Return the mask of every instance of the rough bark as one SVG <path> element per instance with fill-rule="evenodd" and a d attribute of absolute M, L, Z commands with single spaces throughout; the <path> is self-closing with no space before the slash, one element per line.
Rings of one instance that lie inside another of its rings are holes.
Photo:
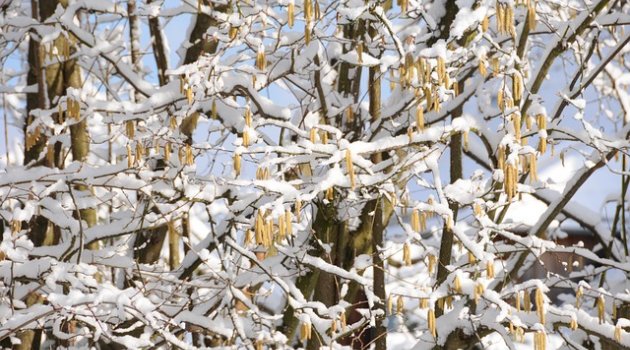
<path fill-rule="evenodd" d="M 386 350 L 387 330 L 385 325 L 384 325 L 385 313 L 385 302 L 386 298 L 385 283 L 384 261 L 380 254 L 379 248 L 382 247 L 383 241 L 383 234 L 384 228 L 382 202 L 380 198 L 378 198 L 375 205 L 372 234 L 373 266 L 373 288 L 375 295 L 380 299 L 379 308 L 383 313 L 383 317 L 377 320 L 374 342 L 376 350 Z"/>

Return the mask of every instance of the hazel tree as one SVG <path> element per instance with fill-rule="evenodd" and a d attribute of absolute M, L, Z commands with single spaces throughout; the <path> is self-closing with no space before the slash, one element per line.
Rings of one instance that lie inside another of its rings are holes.
<path fill-rule="evenodd" d="M 537 350 L 549 347 L 616 349 L 630 347 L 630 310 L 627 217 L 630 56 L 630 4 L 624 1 L 597 0 L 421 1 L 242 0 L 145 0 L 0 0 L 0 88 L 4 143 L 0 174 L 0 343 L 7 348 L 72 347 L 106 349 L 141 348 L 372 348 L 453 349 L 496 346 L 515 350 L 520 342 Z M 612 179 L 600 189 L 611 193 L 597 211 L 580 204 L 574 197 L 589 181 Z M 566 227 L 574 224 L 594 243 L 586 248 Z M 563 262 L 567 273 L 544 263 L 547 256 Z M 169 27 L 171 21 L 188 24 L 188 29 Z M 534 276 L 528 272 L 537 267 L 545 273 Z"/>

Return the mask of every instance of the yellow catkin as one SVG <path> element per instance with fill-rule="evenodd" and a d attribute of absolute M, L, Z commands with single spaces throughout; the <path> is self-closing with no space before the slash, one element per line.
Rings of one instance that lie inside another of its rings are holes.
<path fill-rule="evenodd" d="M 25 147 L 27 151 L 31 149 L 39 140 L 41 136 L 41 128 L 38 124 L 35 128 L 32 133 L 27 133 L 26 137 L 25 138 Z"/>
<path fill-rule="evenodd" d="M 462 292 L 461 281 L 458 275 L 456 275 L 453 281 L 453 290 L 456 292 L 454 293 L 461 294 Z"/>
<path fill-rule="evenodd" d="M 323 130 L 321 130 L 320 133 L 320 138 L 322 142 L 322 144 L 327 144 L 329 139 L 328 132 Z"/>
<path fill-rule="evenodd" d="M 576 318 L 572 318 L 570 322 L 569 328 L 572 330 L 576 330 L 578 327 L 577 319 Z"/>
<path fill-rule="evenodd" d="M 307 21 L 304 27 L 305 34 L 304 39 L 305 37 L 305 44 L 307 47 L 310 43 L 311 37 L 311 33 L 310 22 Z"/>
<path fill-rule="evenodd" d="M 514 300 L 515 298 L 514 304 L 515 302 L 515 308 L 517 311 L 521 311 L 521 302 L 520 291 L 518 291 L 515 293 Z"/>
<path fill-rule="evenodd" d="M 389 72 L 389 84 L 390 92 L 394 91 L 396 88 L 396 83 L 394 69 L 390 69 Z"/>
<path fill-rule="evenodd" d="M 169 128 L 173 130 L 177 128 L 178 127 L 177 122 L 177 121 L 176 117 L 172 116 L 169 119 Z"/>
<path fill-rule="evenodd" d="M 253 233 L 251 229 L 247 229 L 245 233 L 244 241 L 244 245 L 248 245 L 251 244 L 253 237 Z"/>
<path fill-rule="evenodd" d="M 390 316 L 392 314 L 393 310 L 393 296 L 391 295 L 390 294 L 387 300 L 387 312 Z"/>
<path fill-rule="evenodd" d="M 128 120 L 126 123 L 126 134 L 129 139 L 133 139 L 135 134 L 135 125 L 133 121 L 132 120 Z"/>
<path fill-rule="evenodd" d="M 354 112 L 352 106 L 348 106 L 345 111 L 346 117 L 346 121 L 348 124 L 352 124 L 354 121 Z"/>
<path fill-rule="evenodd" d="M 498 91 L 497 96 L 497 105 L 501 112 L 504 112 L 505 108 L 504 101 L 504 92 L 502 88 Z"/>
<path fill-rule="evenodd" d="M 144 155 L 144 149 L 143 145 L 139 142 L 136 143 L 135 154 L 135 164 L 139 164 L 139 162 L 143 159 Z"/>
<path fill-rule="evenodd" d="M 71 117 L 75 119 L 75 120 L 79 120 L 81 116 L 81 109 L 80 102 L 78 101 L 74 101 L 73 99 L 73 105 Z"/>
<path fill-rule="evenodd" d="M 547 128 L 547 119 L 545 115 L 543 114 L 537 114 L 536 117 L 536 122 L 538 129 L 539 130 L 543 130 Z"/>
<path fill-rule="evenodd" d="M 350 150 L 346 150 L 345 158 L 346 162 L 346 166 L 348 173 L 350 181 L 351 187 L 351 189 L 354 189 L 356 185 L 355 175 L 354 170 L 352 158 L 352 154 L 351 154 Z"/>
<path fill-rule="evenodd" d="M 540 137 L 538 145 L 538 152 L 539 150 L 540 154 L 544 154 L 546 151 L 547 142 L 547 138 L 545 137 Z"/>
<path fill-rule="evenodd" d="M 523 84 L 521 75 L 517 72 L 514 72 L 512 76 L 512 95 L 517 104 L 518 104 L 521 99 L 523 91 Z"/>
<path fill-rule="evenodd" d="M 317 138 L 317 132 L 315 128 L 311 128 L 310 130 L 310 134 L 309 136 L 311 143 L 315 143 Z"/>
<path fill-rule="evenodd" d="M 291 0 L 288 5 L 287 11 L 288 19 L 288 25 L 291 29 L 294 25 L 295 17 L 295 7 L 294 2 L 295 1 Z"/>
<path fill-rule="evenodd" d="M 396 309 L 396 313 L 399 315 L 403 314 L 404 310 L 404 300 L 402 296 L 399 296 L 397 299 Z"/>
<path fill-rule="evenodd" d="M 186 94 L 187 102 L 190 104 L 192 104 L 193 100 L 193 92 L 192 87 L 189 86 L 186 90 Z"/>
<path fill-rule="evenodd" d="M 504 177 L 504 191 L 508 197 L 508 201 L 510 201 L 515 197 L 516 193 L 516 182 L 517 168 L 512 164 L 510 163 L 505 166 Z"/>
<path fill-rule="evenodd" d="M 185 161 L 186 165 L 190 165 L 189 166 L 194 164 L 194 158 L 192 149 L 191 145 L 187 144 L 185 148 Z"/>
<path fill-rule="evenodd" d="M 330 201 L 334 200 L 334 189 L 335 188 L 331 187 L 326 190 L 326 199 Z"/>
<path fill-rule="evenodd" d="M 492 58 L 491 65 L 493 72 L 493 76 L 495 77 L 499 75 L 500 69 L 499 58 L 495 56 L 495 57 Z"/>
<path fill-rule="evenodd" d="M 262 214 L 262 210 L 258 210 L 255 220 L 254 228 L 255 236 L 255 243 L 258 245 L 262 245 L 263 241 L 263 230 L 264 230 L 262 221 L 263 219 Z"/>
<path fill-rule="evenodd" d="M 437 113 L 439 113 L 441 109 L 441 102 L 438 94 L 438 90 L 436 88 L 434 91 L 434 94 L 432 98 L 433 106 L 432 110 Z"/>
<path fill-rule="evenodd" d="M 434 310 L 431 308 L 429 308 L 427 314 L 428 329 L 435 339 L 437 336 L 436 321 L 435 314 Z"/>
<path fill-rule="evenodd" d="M 464 130 L 462 133 L 462 138 L 463 146 L 462 146 L 464 151 L 467 152 L 469 151 L 469 132 L 468 130 Z"/>
<path fill-rule="evenodd" d="M 13 219 L 10 224 L 12 233 L 15 234 L 21 231 L 22 227 L 22 221 L 17 219 Z"/>
<path fill-rule="evenodd" d="M 408 74 L 405 65 L 402 65 L 399 69 L 399 79 L 401 86 L 403 89 L 408 87 L 408 79 L 407 81 Z"/>
<path fill-rule="evenodd" d="M 312 331 L 312 326 L 310 322 L 303 322 L 301 326 L 300 333 L 300 340 L 304 342 L 311 339 Z"/>
<path fill-rule="evenodd" d="M 211 109 L 211 118 L 214 120 L 218 119 L 217 106 L 216 100 L 214 99 L 213 98 Z"/>
<path fill-rule="evenodd" d="M 320 20 L 321 18 L 321 11 L 319 3 L 317 0 L 315 0 L 313 7 L 314 9 L 314 16 L 315 20 Z"/>
<path fill-rule="evenodd" d="M 423 109 L 421 105 L 418 105 L 416 111 L 416 126 L 418 133 L 421 133 L 425 128 L 425 124 L 424 113 Z"/>
<path fill-rule="evenodd" d="M 243 129 L 242 138 L 242 143 L 244 147 L 248 147 L 250 144 L 250 139 L 248 129 L 250 128 L 246 127 Z"/>
<path fill-rule="evenodd" d="M 488 31 L 489 25 L 489 20 L 488 16 L 484 16 L 483 20 L 481 22 L 481 26 L 482 30 L 484 33 Z"/>
<path fill-rule="evenodd" d="M 497 27 L 496 29 L 499 34 L 504 34 L 505 32 L 504 26 L 505 20 L 504 21 L 505 14 L 505 10 L 503 4 L 498 1 L 497 1 L 495 6 L 496 20 Z"/>
<path fill-rule="evenodd" d="M 431 254 L 428 257 L 428 272 L 429 274 L 433 274 L 435 270 L 435 266 L 437 262 L 437 259 L 435 255 Z"/>
<path fill-rule="evenodd" d="M 431 64 L 428 60 L 423 59 L 424 65 L 424 78 L 423 80 L 425 84 L 431 82 L 431 73 L 432 69 Z"/>
<path fill-rule="evenodd" d="M 486 273 L 487 277 L 491 279 L 495 277 L 494 262 L 491 260 L 486 263 Z"/>
<path fill-rule="evenodd" d="M 284 216 L 283 216 L 279 218 L 278 219 L 278 225 L 277 223 L 278 229 L 278 236 L 276 237 L 278 242 L 281 242 L 286 236 L 286 227 L 284 219 Z"/>
<path fill-rule="evenodd" d="M 132 153 L 132 149 L 130 145 L 129 144 L 126 146 L 127 154 L 128 166 L 129 168 L 133 167 L 134 161 L 134 159 Z"/>
<path fill-rule="evenodd" d="M 400 4 L 401 11 L 402 13 L 406 13 L 408 10 L 408 0 L 400 0 L 399 4 Z"/>
<path fill-rule="evenodd" d="M 422 212 L 420 215 L 420 231 L 418 232 L 426 231 L 427 224 L 426 223 L 427 218 L 427 214 L 426 212 Z"/>
<path fill-rule="evenodd" d="M 437 60 L 437 67 L 436 67 L 438 79 L 438 84 L 441 85 L 445 85 L 446 79 L 446 68 L 445 61 L 443 57 L 438 57 Z"/>
<path fill-rule="evenodd" d="M 424 96 L 426 100 L 426 104 L 427 108 L 428 109 L 432 108 L 433 102 L 433 97 L 431 89 L 428 87 L 424 87 L 423 92 L 424 92 Z"/>
<path fill-rule="evenodd" d="M 300 199 L 296 199 L 295 204 L 295 210 L 296 222 L 299 223 L 300 223 L 301 213 L 302 203 Z"/>
<path fill-rule="evenodd" d="M 603 323 L 605 319 L 605 300 L 603 295 L 600 295 L 597 299 L 597 305 L 599 324 Z"/>
<path fill-rule="evenodd" d="M 304 0 L 303 6 L 304 16 L 306 21 L 311 21 L 313 17 L 313 11 L 312 0 Z"/>
<path fill-rule="evenodd" d="M 544 299 L 544 293 L 541 288 L 537 288 L 535 293 L 535 297 L 536 311 L 538 315 L 541 324 L 545 325 L 545 319 L 546 313 Z"/>
<path fill-rule="evenodd" d="M 541 130 L 546 130 L 547 126 L 547 119 L 545 115 L 543 114 L 539 114 L 537 115 L 536 116 L 536 121 L 539 132 Z M 546 151 L 546 145 L 547 141 L 546 137 L 542 136 L 539 138 L 538 151 L 543 155 Z"/>
<path fill-rule="evenodd" d="M 484 77 L 486 77 L 488 74 L 486 63 L 484 58 L 480 58 L 478 63 L 478 67 L 480 74 Z"/>
<path fill-rule="evenodd" d="M 515 337 L 517 342 L 519 342 L 523 343 L 524 341 L 524 330 L 520 327 L 516 327 L 515 332 Z"/>
<path fill-rule="evenodd" d="M 410 247 L 408 243 L 404 243 L 403 248 L 403 261 L 406 266 L 410 266 L 412 263 L 410 251 Z"/>
<path fill-rule="evenodd" d="M 54 162 L 54 155 L 55 157 L 54 149 L 54 145 L 52 144 L 48 144 L 47 147 L 46 159 L 48 164 L 52 165 Z"/>
<path fill-rule="evenodd" d="M 419 303 L 419 308 L 424 309 L 429 307 L 429 299 L 427 298 L 420 298 Z"/>
<path fill-rule="evenodd" d="M 535 0 L 530 1 L 530 2 L 528 6 L 527 15 L 527 19 L 528 27 L 530 32 L 535 30 L 536 26 L 536 15 L 535 4 Z"/>
<path fill-rule="evenodd" d="M 531 303 L 530 292 L 526 290 L 522 293 L 524 293 L 523 300 L 523 307 L 524 311 L 529 312 L 531 311 Z"/>
<path fill-rule="evenodd" d="M 245 125 L 248 127 L 252 127 L 252 114 L 251 109 L 248 104 L 245 109 L 244 115 Z"/>
<path fill-rule="evenodd" d="M 483 284 L 479 283 L 475 285 L 474 294 L 474 298 L 475 302 L 478 302 L 480 298 L 483 294 L 485 290 L 485 288 Z"/>
<path fill-rule="evenodd" d="M 532 153 L 529 156 L 529 168 L 530 178 L 531 182 L 534 182 L 538 181 L 537 170 L 537 161 L 536 154 Z"/>
<path fill-rule="evenodd" d="M 617 342 L 621 342 L 621 337 L 622 333 L 621 332 L 622 330 L 620 326 L 616 326 L 614 332 L 614 337 Z"/>
<path fill-rule="evenodd" d="M 266 239 L 266 247 L 270 247 L 272 245 L 273 241 L 274 233 L 274 226 L 272 218 L 268 219 L 266 223 L 267 227 L 266 231 L 267 235 L 265 239 Z"/>
<path fill-rule="evenodd" d="M 342 330 L 342 331 L 346 331 L 345 330 L 347 326 L 347 322 L 346 315 L 345 311 L 342 311 L 340 315 L 340 322 Z"/>
<path fill-rule="evenodd" d="M 171 146 L 170 142 L 167 142 L 164 146 L 164 160 L 167 164 L 169 162 L 171 154 Z"/>
<path fill-rule="evenodd" d="M 411 221 L 412 230 L 416 232 L 420 232 L 421 231 L 420 224 L 420 211 L 417 209 L 412 210 Z"/>
<path fill-rule="evenodd" d="M 512 37 L 514 40 L 516 37 L 516 31 L 514 23 L 514 10 L 513 6 L 507 4 L 506 21 L 507 21 L 506 25 L 508 32 Z"/>
<path fill-rule="evenodd" d="M 546 345 L 547 341 L 545 332 L 543 331 L 537 331 L 534 335 L 534 350 L 546 350 Z"/>
<path fill-rule="evenodd" d="M 530 116 L 532 115 L 527 115 L 527 117 L 525 119 L 525 126 L 527 131 L 531 131 L 532 129 L 533 123 L 533 119 L 535 119 Z"/>
<path fill-rule="evenodd" d="M 231 26 L 228 33 L 230 40 L 234 40 L 237 36 L 239 31 L 239 28 L 236 26 Z"/>
<path fill-rule="evenodd" d="M 75 111 L 74 104 L 74 100 L 70 99 L 68 99 L 67 102 L 67 111 L 66 115 L 70 118 L 75 118 L 74 115 L 74 109 Z"/>
<path fill-rule="evenodd" d="M 291 211 L 287 209 L 285 212 L 284 218 L 286 231 L 288 235 L 292 235 L 293 231 L 292 222 L 292 215 Z"/>
<path fill-rule="evenodd" d="M 415 75 L 416 75 L 416 69 L 413 55 L 411 53 L 407 53 L 405 56 L 405 60 L 404 64 L 406 76 L 405 77 L 407 84 L 411 84 Z"/>
<path fill-rule="evenodd" d="M 233 162 L 233 166 L 235 173 L 235 175 L 238 177 L 240 175 L 241 169 L 241 156 L 239 153 L 235 153 L 234 155 Z"/>
<path fill-rule="evenodd" d="M 512 119 L 515 135 L 514 135 L 517 141 L 521 139 L 521 118 L 520 113 L 516 112 L 517 113 L 512 113 Z"/>
<path fill-rule="evenodd" d="M 268 180 L 270 177 L 270 173 L 269 168 L 265 167 L 258 167 L 257 171 L 256 172 L 256 179 L 259 180 Z"/>
<path fill-rule="evenodd" d="M 480 204 L 478 203 L 474 203 L 473 206 L 473 212 L 476 217 L 478 217 L 482 215 L 483 214 L 483 210 Z"/>
<path fill-rule="evenodd" d="M 262 70 L 266 69 L 266 62 L 265 49 L 263 45 L 261 45 L 258 50 L 257 52 L 256 61 L 256 65 L 257 69 Z"/>
<path fill-rule="evenodd" d="M 185 162 L 185 150 L 183 146 L 182 146 L 178 148 L 177 152 L 178 160 L 180 164 L 184 164 Z"/>

